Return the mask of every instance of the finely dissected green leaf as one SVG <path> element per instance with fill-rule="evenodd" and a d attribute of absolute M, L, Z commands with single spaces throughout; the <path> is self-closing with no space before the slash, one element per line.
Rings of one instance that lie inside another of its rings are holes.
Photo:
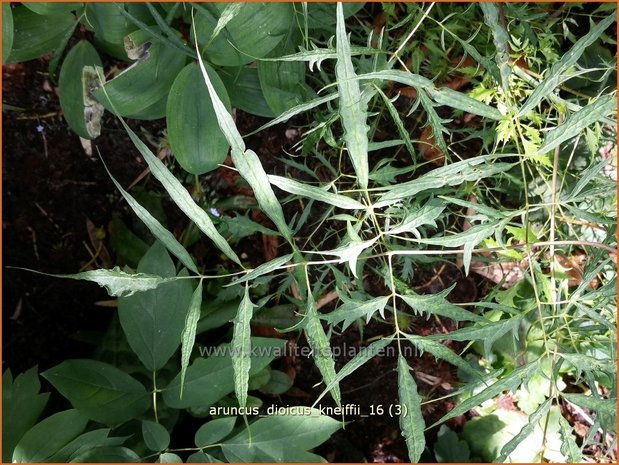
<path fill-rule="evenodd" d="M 334 380 L 329 383 L 324 390 L 314 402 L 312 406 L 316 406 L 320 401 L 333 387 L 338 386 L 340 381 L 351 374 L 367 362 L 376 356 L 381 354 L 384 348 L 390 344 L 393 340 L 393 337 L 386 337 L 376 341 L 365 347 L 361 348 L 354 358 L 349 361 L 337 374 Z"/>
<path fill-rule="evenodd" d="M 187 251 L 178 241 L 171 232 L 166 229 L 147 209 L 143 207 L 127 192 L 120 185 L 105 166 L 106 170 L 110 176 L 116 187 L 138 217 L 147 227 L 154 236 L 192 272 L 199 273 L 194 261 Z"/>
<path fill-rule="evenodd" d="M 195 202 L 189 193 L 178 180 L 154 154 L 150 150 L 121 118 L 120 120 L 131 139 L 142 155 L 147 163 L 154 177 L 159 180 L 174 202 L 198 227 L 202 232 L 208 236 L 225 255 L 237 264 L 241 263 L 239 258 L 226 241 L 217 230 L 206 212 L 199 206 Z"/>
<path fill-rule="evenodd" d="M 321 461 L 321 458 L 307 451 L 312 449 L 325 441 L 342 426 L 340 422 L 327 416 L 320 415 L 319 410 L 306 407 L 300 407 L 296 408 L 292 407 L 289 415 L 284 414 L 269 416 L 259 419 L 251 424 L 251 438 L 247 429 L 222 442 L 222 450 L 228 462 L 312 462 Z"/>
<path fill-rule="evenodd" d="M 236 416 L 230 417 L 218 418 L 210 421 L 201 426 L 196 432 L 195 435 L 194 440 L 197 447 L 202 448 L 219 442 L 231 433 L 234 427 L 236 420 Z"/>
<path fill-rule="evenodd" d="M 395 70 L 389 70 L 387 71 L 380 71 L 363 74 L 358 76 L 357 79 L 366 80 L 375 80 L 394 81 L 420 89 L 424 89 L 430 96 L 434 100 L 439 104 L 449 106 L 453 108 L 495 120 L 500 120 L 504 117 L 499 110 L 476 100 L 464 94 L 445 87 L 437 89 L 432 81 L 419 75 L 403 71 Z"/>
<path fill-rule="evenodd" d="M 142 420 L 142 435 L 146 446 L 153 451 L 163 451 L 169 446 L 170 440 L 170 436 L 167 429 L 163 425 L 147 420 Z"/>
<path fill-rule="evenodd" d="M 167 95 L 177 75 L 185 65 L 186 57 L 173 48 L 167 46 L 154 40 L 151 45 L 135 63 L 113 79 L 105 83 L 102 88 L 95 90 L 93 94 L 105 108 L 120 116 L 131 116 L 151 106 Z"/>
<path fill-rule="evenodd" d="M 156 289 L 150 290 L 127 297 L 119 297 L 118 302 L 118 313 L 121 325 L 130 346 L 143 364 L 151 372 L 156 371 L 162 368 L 174 354 L 180 345 L 181 337 L 192 294 L 192 286 L 189 280 L 184 279 L 162 284 Z M 151 273 L 167 278 L 177 277 L 174 264 L 163 245 L 159 242 L 155 242 L 140 261 L 138 267 L 138 272 Z M 179 277 L 185 276 L 187 272 L 180 272 Z"/>
<path fill-rule="evenodd" d="M 496 224 L 488 223 L 490 224 L 482 224 L 474 226 L 467 230 L 453 235 L 427 239 L 419 239 L 419 242 L 424 243 L 449 247 L 457 247 L 463 245 L 463 261 L 466 275 L 468 273 L 472 256 L 472 249 L 483 240 L 494 234 L 497 228 Z"/>
<path fill-rule="evenodd" d="M 75 24 L 75 16 L 69 12 L 49 15 L 40 15 L 23 6 L 12 8 L 13 28 L 13 45 L 9 56 L 3 58 L 5 62 L 13 63 L 31 60 L 43 55 L 56 49 L 69 29 L 73 28 Z"/>
<path fill-rule="evenodd" d="M 341 405 L 341 397 L 339 383 L 335 381 L 336 377 L 335 364 L 333 358 L 329 340 L 322 326 L 314 299 L 308 291 L 308 296 L 305 327 L 305 335 L 312 351 L 312 355 L 321 374 L 324 382 L 327 386 L 333 384 L 330 391 L 332 397 L 338 406 Z"/>
<path fill-rule="evenodd" d="M 326 314 L 321 314 L 320 318 L 332 325 L 336 325 L 343 321 L 342 331 L 346 330 L 354 321 L 361 318 L 365 318 L 368 323 L 373 315 L 378 311 L 384 319 L 384 308 L 389 300 L 389 296 L 382 296 L 362 302 L 343 298 L 344 304 L 337 308 L 336 310 Z"/>
<path fill-rule="evenodd" d="M 487 3 L 480 3 L 479 5 L 484 15 L 484 21 L 492 31 L 494 44 L 496 48 L 496 60 L 500 73 L 501 80 L 500 83 L 505 93 L 509 94 L 509 78 L 511 74 L 511 69 L 509 65 L 509 36 L 500 22 L 499 17 L 499 7 L 494 3 L 489 2 Z"/>
<path fill-rule="evenodd" d="M 206 408 L 214 404 L 227 395 L 234 392 L 234 372 L 232 364 L 230 344 L 224 344 L 213 348 L 212 352 L 200 354 L 204 356 L 209 355 L 208 358 L 197 358 L 187 370 L 184 385 L 183 397 L 180 399 L 181 375 L 177 375 L 163 391 L 163 399 L 165 404 L 171 408 L 180 409 L 195 407 Z M 250 373 L 251 377 L 269 365 L 273 359 L 284 355 L 285 340 L 253 337 L 251 338 L 252 356 Z"/>
<path fill-rule="evenodd" d="M 36 422 L 46 405 L 49 398 L 50 393 L 39 393 L 41 387 L 36 366 L 14 378 L 8 368 L 4 373 L 2 379 L 2 421 L 5 426 L 2 430 L 2 446 L 3 462 L 9 463 L 16 445 L 23 436 Z"/>
<path fill-rule="evenodd" d="M 446 208 L 444 204 L 434 199 L 432 199 L 425 204 L 420 208 L 415 209 L 407 213 L 404 219 L 400 223 L 395 225 L 384 233 L 391 235 L 400 234 L 404 232 L 411 232 L 421 239 L 417 228 L 424 225 L 429 225 L 433 227 L 437 226 L 435 221 L 443 211 Z"/>
<path fill-rule="evenodd" d="M 420 192 L 437 189 L 446 186 L 453 186 L 458 185 L 466 181 L 472 181 L 493 176 L 499 173 L 509 170 L 513 165 L 508 163 L 498 162 L 492 162 L 492 156 L 482 156 L 453 163 L 443 167 L 435 169 L 411 181 L 397 184 L 389 188 L 387 192 L 380 197 L 378 202 L 375 204 L 375 208 L 383 207 L 395 203 L 400 200 L 410 197 Z"/>
<path fill-rule="evenodd" d="M 270 183 L 291 194 L 298 195 L 326 203 L 342 209 L 355 210 L 365 210 L 367 207 L 358 201 L 343 195 L 330 192 L 318 187 L 313 186 L 288 178 L 269 174 L 268 178 Z"/>
<path fill-rule="evenodd" d="M 436 340 L 446 339 L 456 341 L 473 341 L 475 340 L 484 341 L 484 353 L 489 354 L 493 343 L 502 336 L 511 331 L 517 336 L 518 329 L 523 317 L 521 316 L 512 316 L 511 318 L 476 326 L 472 326 L 459 329 L 446 334 L 428 336 L 428 338 Z"/>
<path fill-rule="evenodd" d="M 363 189 L 367 189 L 369 172 L 368 161 L 368 132 L 369 128 L 366 123 L 367 117 L 367 103 L 362 98 L 359 83 L 355 80 L 356 76 L 350 54 L 350 45 L 345 28 L 342 4 L 337 3 L 337 31 L 336 36 L 338 57 L 336 67 L 336 74 L 338 89 L 340 97 L 339 110 L 344 132 L 344 139 L 349 156 L 353 165 L 359 186 Z"/>
<path fill-rule="evenodd" d="M 258 277 L 269 273 L 277 269 L 283 265 L 287 263 L 293 258 L 293 254 L 287 254 L 289 255 L 282 256 L 263 264 L 252 270 L 244 276 L 234 281 L 230 285 L 240 284 L 244 282 L 251 281 Z"/>
<path fill-rule="evenodd" d="M 282 3 L 272 4 L 265 2 L 245 3 L 227 23 L 215 39 L 211 40 L 219 21 L 229 6 L 225 3 L 221 3 L 204 6 L 213 14 L 210 18 L 200 8 L 194 18 L 195 26 L 195 34 L 201 47 L 205 46 L 210 41 L 209 46 L 204 48 L 203 55 L 212 63 L 226 67 L 245 65 L 257 58 L 266 56 L 286 35 L 294 21 L 294 11 L 290 3 Z"/>
<path fill-rule="evenodd" d="M 469 363 L 464 360 L 453 351 L 442 344 L 424 337 L 414 335 L 404 334 L 405 337 L 422 352 L 427 352 L 433 355 L 435 358 L 443 360 L 476 377 L 479 376 L 479 372 L 472 367 Z"/>
<path fill-rule="evenodd" d="M 427 114 L 429 124 L 432 130 L 433 137 L 437 146 L 442 152 L 445 157 L 448 153 L 448 148 L 443 137 L 445 133 L 449 134 L 447 128 L 443 125 L 446 121 L 440 118 L 424 89 L 419 89 L 418 94 L 419 100 Z"/>
<path fill-rule="evenodd" d="M 251 186 L 257 201 L 263 211 L 273 222 L 282 236 L 292 243 L 293 239 L 293 234 L 285 220 L 282 208 L 270 185 L 268 176 L 264 170 L 257 155 L 253 151 L 248 149 L 243 154 L 232 149 L 232 159 L 235 166 L 241 175 Z"/>
<path fill-rule="evenodd" d="M 535 412 L 530 415 L 527 422 L 517 435 L 504 445 L 499 456 L 495 461 L 500 463 L 504 462 L 508 457 L 527 437 L 531 435 L 538 426 L 543 417 L 548 414 L 549 411 L 552 404 L 552 400 L 550 397 L 538 407 Z"/>
<path fill-rule="evenodd" d="M 28 463 L 45 462 L 57 452 L 81 433 L 85 429 L 88 419 L 76 410 L 67 410 L 55 414 L 46 418 L 34 426 L 24 435 L 16 446 L 11 461 L 14 463 Z"/>
<path fill-rule="evenodd" d="M 245 294 L 240 304 L 234 323 L 233 335 L 231 344 L 232 356 L 232 362 L 234 373 L 234 377 L 235 391 L 240 407 L 245 407 L 247 402 L 247 395 L 249 378 L 249 374 L 251 366 L 251 329 L 250 324 L 253 312 L 254 305 L 251 301 L 249 295 L 249 287 L 245 286 Z"/>
<path fill-rule="evenodd" d="M 42 374 L 62 395 L 66 397 L 77 410 L 86 417 L 104 424 L 115 425 L 123 423 L 136 417 L 148 409 L 150 405 L 150 395 L 141 383 L 123 371 L 111 365 L 95 360 L 87 360 L 66 360 L 59 365 L 46 371 Z"/>
<path fill-rule="evenodd" d="M 597 415 L 597 419 L 605 423 L 605 427 L 609 428 L 616 429 L 616 423 L 617 411 L 616 407 L 617 403 L 617 398 L 610 398 L 606 399 L 582 394 L 562 393 L 561 396 L 579 406 L 594 411 Z"/>
<path fill-rule="evenodd" d="M 339 259 L 339 263 L 348 262 L 349 266 L 354 277 L 358 279 L 357 272 L 357 261 L 360 254 L 365 250 L 373 246 L 379 238 L 377 237 L 373 237 L 375 238 L 363 241 L 357 240 L 352 240 L 346 244 L 329 251 L 320 251 L 320 254 L 337 256 Z"/>
<path fill-rule="evenodd" d="M 417 294 L 410 290 L 407 293 L 400 295 L 401 299 L 416 312 L 421 313 L 425 313 L 428 317 L 433 314 L 443 316 L 451 319 L 455 321 L 484 321 L 484 318 L 463 308 L 453 304 L 446 300 L 446 296 L 454 289 L 455 285 L 436 294 L 424 295 Z"/>
<path fill-rule="evenodd" d="M 380 88 L 376 86 L 375 89 L 378 94 L 386 106 L 392 119 L 396 125 L 398 132 L 408 151 L 411 156 L 415 156 L 416 151 L 415 150 L 408 131 L 403 122 L 397 109 L 393 103 Z M 371 180 L 371 174 L 370 177 Z"/>
<path fill-rule="evenodd" d="M 87 79 L 83 74 L 84 66 L 101 67 L 102 63 L 95 48 L 87 41 L 83 40 L 75 45 L 67 55 L 63 62 L 59 78 L 60 103 L 63 110 L 63 114 L 70 128 L 84 139 L 92 139 L 99 136 L 101 128 L 101 119 L 104 110 L 103 106 L 93 98 L 87 85 Z"/>
<path fill-rule="evenodd" d="M 615 13 L 599 22 L 596 26 L 592 27 L 588 33 L 577 41 L 568 52 L 564 54 L 558 62 L 554 63 L 545 79 L 536 86 L 533 92 L 519 110 L 517 117 L 521 117 L 529 113 L 544 97 L 548 97 L 560 84 L 570 78 L 569 68 L 575 65 L 586 49 L 598 39 L 602 34 L 616 19 Z"/>
<path fill-rule="evenodd" d="M 12 10 L 10 3 L 2 3 L 2 63 L 4 64 L 8 59 L 12 48 L 13 42 L 14 30 Z"/>
<path fill-rule="evenodd" d="M 574 435 L 572 433 L 572 427 L 564 417 L 560 416 L 559 418 L 560 432 L 562 443 L 560 452 L 566 456 L 568 463 L 582 463 L 582 453 L 580 447 L 576 443 Z"/>
<path fill-rule="evenodd" d="M 402 355 L 398 356 L 398 381 L 399 403 L 402 408 L 399 420 L 402 434 L 405 439 L 408 451 L 409 458 L 413 463 L 418 463 L 425 446 L 425 438 L 424 434 L 425 424 L 421 410 L 421 401 L 414 378 L 412 377 L 408 363 Z"/>
<path fill-rule="evenodd" d="M 515 369 L 510 373 L 471 397 L 463 401 L 455 407 L 438 421 L 431 425 L 430 428 L 463 414 L 469 410 L 481 404 L 487 400 L 493 398 L 506 390 L 514 390 L 533 374 L 539 368 L 539 363 L 536 361 L 522 366 Z"/>
<path fill-rule="evenodd" d="M 584 107 L 575 113 L 569 115 L 564 122 L 552 130 L 545 136 L 544 141 L 538 152 L 541 154 L 552 150 L 564 142 L 580 134 L 582 130 L 594 123 L 599 121 L 607 115 L 617 111 L 617 95 L 605 95 L 600 97 L 594 102 Z"/>
<path fill-rule="evenodd" d="M 193 174 L 202 174 L 215 169 L 225 160 L 229 146 L 217 123 L 214 110 L 209 95 L 202 82 L 200 69 L 196 63 L 191 63 L 180 72 L 176 78 L 167 99 L 167 105 L 166 118 L 169 142 L 175 157 L 184 169 Z M 224 84 L 216 73 L 205 64 L 207 71 L 219 97 L 224 103 L 225 108 L 229 111 L 230 105 Z"/>
<path fill-rule="evenodd" d="M 122 271 L 118 266 L 111 269 L 102 269 L 82 272 L 75 274 L 64 275 L 50 274 L 50 276 L 67 279 L 82 280 L 94 282 L 105 288 L 110 296 L 121 297 L 131 296 L 137 292 L 142 292 L 157 288 L 159 285 L 176 280 L 178 278 L 163 278 L 159 276 L 142 273 L 129 273 Z"/>
<path fill-rule="evenodd" d="M 201 312 L 202 294 L 202 281 L 201 281 L 193 294 L 185 322 L 185 326 L 181 338 L 181 363 L 180 386 L 180 396 L 182 399 L 186 373 L 195 341 L 196 331 Z"/>

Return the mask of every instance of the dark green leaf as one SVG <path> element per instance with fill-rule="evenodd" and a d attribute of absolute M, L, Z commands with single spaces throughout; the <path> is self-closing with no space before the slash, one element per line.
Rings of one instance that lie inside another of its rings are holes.
<path fill-rule="evenodd" d="M 236 417 L 225 417 L 212 420 L 200 427 L 196 432 L 194 440 L 197 447 L 202 448 L 216 443 L 222 440 L 232 432 L 236 421 Z"/>
<path fill-rule="evenodd" d="M 163 425 L 147 420 L 142 420 L 142 435 L 146 446 L 153 451 L 163 451 L 169 446 L 170 440 L 170 436 L 167 430 Z"/>
<path fill-rule="evenodd" d="M 399 420 L 402 434 L 405 439 L 408 451 L 409 458 L 413 463 L 418 463 L 425 446 L 425 438 L 424 434 L 425 424 L 421 410 L 421 400 L 417 391 L 417 387 L 413 377 L 412 377 L 408 363 L 402 355 L 398 356 L 398 381 L 399 403 L 402 409 Z"/>
<path fill-rule="evenodd" d="M 12 50 L 14 31 L 12 8 L 8 2 L 3 2 L 2 5 L 2 63 L 4 64 L 8 59 Z"/>

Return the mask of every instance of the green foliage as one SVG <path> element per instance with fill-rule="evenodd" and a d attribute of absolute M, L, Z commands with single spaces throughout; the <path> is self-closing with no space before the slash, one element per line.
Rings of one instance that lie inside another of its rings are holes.
<path fill-rule="evenodd" d="M 152 238 L 138 236 L 125 223 L 114 249 L 137 269 L 88 270 L 60 277 L 96 282 L 117 298 L 124 348 L 112 350 L 117 366 L 102 360 L 68 360 L 42 374 L 75 407 L 35 424 L 47 400 L 34 369 L 13 380 L 9 371 L 3 377 L 6 411 L 24 413 L 15 430 L 3 437 L 12 461 L 68 460 L 230 462 L 321 461 L 310 451 L 340 428 L 340 422 L 306 406 L 258 418 L 267 395 L 282 395 L 294 384 L 283 368 L 270 365 L 283 354 L 286 340 L 252 336 L 252 323 L 304 337 L 320 377 L 313 408 L 329 394 L 337 406 L 347 404 L 349 393 L 340 385 L 385 349 L 397 347 L 397 370 L 388 374 L 398 385 L 399 423 L 410 461 L 417 462 L 433 451 L 438 461 L 579 461 L 591 446 L 612 459 L 612 440 L 616 435 L 616 266 L 616 202 L 611 148 L 616 132 L 616 91 L 609 76 L 616 66 L 609 29 L 614 20 L 615 6 L 576 14 L 569 3 L 550 16 L 546 4 L 375 4 L 368 12 L 382 8 L 385 29 L 369 31 L 362 4 L 122 4 L 66 5 L 36 4 L 11 8 L 5 16 L 3 57 L 19 62 L 53 51 L 59 60 L 68 34 L 79 21 L 91 34 L 68 51 L 60 72 L 60 101 L 69 126 L 84 139 L 97 137 L 103 108 L 122 118 L 167 119 L 166 141 L 178 164 L 162 162 L 123 119 L 119 120 L 170 200 L 192 221 L 181 231 L 168 229 L 158 209 L 113 182 Z M 459 379 L 439 383 L 456 404 L 434 423 L 424 418 L 424 405 L 435 401 L 405 347 L 456 366 Z M 293 118 L 301 136 L 295 152 L 271 161 L 252 136 Z M 233 168 L 254 194 L 225 199 L 204 190 L 230 151 Z M 381 328 L 346 365 L 336 363 L 332 345 L 340 333 Z M 451 267 L 463 276 L 477 274 L 486 278 L 474 300 L 456 304 L 460 287 L 444 283 L 440 270 Z M 175 450 L 173 431 L 181 411 L 205 422 L 195 433 L 195 448 Z M 276 254 L 261 263 L 236 245 L 254 234 L 277 240 Z M 578 442 L 564 413 L 572 409 L 587 417 L 592 433 Z M 235 119 L 233 108 L 273 119 L 252 133 Z M 128 68 L 106 79 L 99 53 L 130 62 Z M 192 248 L 203 233 L 221 254 L 204 256 Z M 87 421 L 128 431 L 132 438 L 109 437 L 109 429 L 87 429 Z M 444 422 L 474 411 L 459 432 L 447 428 Z M 418 148 L 430 145 L 443 156 L 430 163 Z M 425 430 L 441 425 L 437 441 L 426 445 Z M 425 317 L 443 330 L 426 332 Z M 54 430 L 62 420 L 73 425 L 64 433 Z M 262 225 L 250 211 L 257 209 L 267 222 Z M 428 283 L 422 277 L 430 268 L 435 275 Z M 34 447 L 47 435 L 45 448 Z"/>

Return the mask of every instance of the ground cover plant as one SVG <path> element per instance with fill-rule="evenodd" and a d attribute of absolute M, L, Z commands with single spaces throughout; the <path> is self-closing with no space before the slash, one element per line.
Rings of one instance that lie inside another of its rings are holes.
<path fill-rule="evenodd" d="M 39 59 L 48 88 L 57 88 L 59 114 L 100 174 L 110 180 L 108 228 L 88 223 L 89 257 L 76 269 L 14 261 L 10 273 L 64 285 L 67 293 L 78 280 L 99 284 L 110 295 L 98 304 L 113 309 L 100 331 L 80 336 L 92 345 L 88 354 L 78 353 L 16 373 L 7 348 L 3 381 L 3 460 L 17 462 L 211 462 L 380 461 L 463 462 L 614 461 L 616 457 L 616 10 L 615 4 L 269 3 L 23 3 L 3 6 L 3 65 L 10 79 L 30 60 Z M 36 121 L 48 158 L 55 150 L 45 137 L 49 123 L 4 92 L 4 117 Z M 126 142 L 106 151 L 105 134 Z M 9 319 L 19 322 L 23 303 Z"/>

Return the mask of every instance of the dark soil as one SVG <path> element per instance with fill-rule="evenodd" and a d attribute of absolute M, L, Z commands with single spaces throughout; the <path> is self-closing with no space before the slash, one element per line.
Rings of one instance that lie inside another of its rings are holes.
<path fill-rule="evenodd" d="M 106 232 L 103 243 L 111 255 L 109 266 L 117 263 L 109 246 L 110 224 L 113 214 L 122 213 L 131 218 L 97 156 L 87 156 L 78 137 L 68 130 L 62 118 L 58 100 L 47 78 L 47 59 L 40 59 L 29 63 L 5 66 L 3 70 L 3 103 L 24 109 L 3 112 L 3 258 L 3 367 L 17 374 L 37 364 L 42 372 L 66 359 L 90 357 L 101 335 L 108 327 L 115 310 L 95 304 L 109 299 L 105 291 L 92 284 L 43 276 L 10 267 L 22 267 L 48 273 L 74 273 L 91 264 L 92 239 L 88 232 L 87 221 Z M 341 383 L 343 403 L 359 405 L 362 415 L 346 419 L 350 423 L 315 451 L 331 462 L 407 462 L 406 446 L 401 438 L 397 415 L 370 415 L 380 406 L 387 410 L 397 404 L 396 356 L 373 359 Z M 144 170 L 145 164 L 116 120 L 107 114 L 102 135 L 95 141 L 110 170 L 122 185 L 127 186 Z M 416 271 L 414 285 L 420 293 L 435 293 L 457 283 L 451 297 L 460 302 L 471 301 L 482 289 L 471 278 L 463 278 L 456 267 L 426 266 Z M 454 368 L 426 354 L 420 357 L 413 354 L 408 358 L 422 396 L 428 400 L 448 394 L 456 380 Z M 320 376 L 311 358 L 298 358 L 279 363 L 293 363 L 295 375 L 294 388 L 276 400 L 283 405 L 310 405 L 321 391 Z M 256 151 L 268 172 L 282 171 L 277 159 L 283 147 L 289 148 L 297 141 L 281 126 L 246 141 Z M 332 347 L 360 347 L 368 344 L 368 339 L 390 332 L 391 324 L 376 323 L 365 328 L 363 336 L 354 327 L 332 338 Z M 240 242 L 236 249 L 258 265 L 270 254 L 285 253 L 284 247 L 276 242 L 270 245 L 257 236 Z M 219 197 L 243 194 L 243 185 L 228 177 L 221 176 L 207 177 Z M 423 335 L 455 329 L 443 321 L 413 318 L 410 329 Z M 430 403 L 424 411 L 428 425 L 437 420 L 451 408 L 451 402 Z M 263 124 L 266 120 L 238 112 L 237 119 L 241 132 L 247 133 Z M 218 255 L 205 243 L 194 246 L 194 252 L 203 263 Z M 159 135 L 161 123 L 139 121 L 132 125 L 137 130 L 144 128 L 152 135 Z M 368 279 L 369 292 L 375 296 L 385 293 L 379 278 Z M 175 208 L 166 210 L 173 225 L 184 226 Z M 344 354 L 336 360 L 338 371 L 352 356 Z M 179 425 L 179 431 L 190 430 L 194 420 Z M 270 226 L 268 218 L 258 214 L 253 219 Z M 328 395 L 320 403 L 324 406 L 334 405 Z M 287 215 L 295 212 L 296 205 L 288 204 Z M 431 444 L 436 433 L 434 429 L 427 437 Z M 305 339 L 294 340 L 300 346 L 306 345 Z"/>

